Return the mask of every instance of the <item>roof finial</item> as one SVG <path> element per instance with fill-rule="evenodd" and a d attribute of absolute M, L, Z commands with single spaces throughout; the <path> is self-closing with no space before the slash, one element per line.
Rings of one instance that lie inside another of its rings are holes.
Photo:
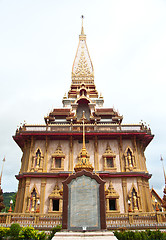
<path fill-rule="evenodd" d="M 81 35 L 85 35 L 84 34 L 83 21 L 84 17 L 85 16 L 81 15 L 82 21 L 81 34 Z"/>

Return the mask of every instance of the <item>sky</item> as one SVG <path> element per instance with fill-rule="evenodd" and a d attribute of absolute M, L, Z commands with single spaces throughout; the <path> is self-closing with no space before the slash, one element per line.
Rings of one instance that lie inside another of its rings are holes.
<path fill-rule="evenodd" d="M 29 124 L 44 124 L 44 118 L 53 108 L 62 107 L 62 99 L 65 93 L 69 90 L 71 82 L 71 72 L 81 30 L 81 15 L 84 14 L 84 30 L 87 37 L 87 44 L 94 68 L 96 89 L 103 94 L 105 107 L 114 107 L 124 118 L 122 123 L 137 124 L 142 121 L 150 125 L 154 138 L 145 151 L 148 172 L 152 174 L 150 185 L 163 197 L 164 179 L 160 155 L 164 159 L 163 163 L 166 169 L 166 128 L 165 124 L 166 112 L 166 1 L 158 0 L 101 0 L 69 0 L 0 0 L 0 121 L 0 170 L 2 166 L 2 161 L 5 155 L 6 161 L 4 165 L 2 180 L 2 192 L 17 191 L 18 181 L 14 178 L 20 169 L 22 152 L 12 138 L 18 126 L 25 121 Z"/>

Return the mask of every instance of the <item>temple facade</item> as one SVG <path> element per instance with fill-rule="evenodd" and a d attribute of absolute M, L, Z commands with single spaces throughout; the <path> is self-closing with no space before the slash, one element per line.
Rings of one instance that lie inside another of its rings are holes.
<path fill-rule="evenodd" d="M 32 213 L 37 212 L 43 214 L 51 213 L 60 216 L 62 215 L 63 199 L 63 187 L 62 182 L 74 173 L 84 169 L 98 175 L 101 179 L 105 181 L 105 194 L 106 218 L 115 213 L 120 214 L 131 212 L 152 212 L 153 208 L 149 186 L 149 180 L 152 175 L 147 172 L 146 159 L 144 153 L 146 148 L 153 138 L 151 131 L 148 127 L 143 124 L 138 124 L 134 125 L 122 123 L 123 117 L 113 108 L 105 108 L 103 96 L 99 95 L 94 82 L 94 71 L 92 62 L 90 57 L 82 24 L 81 34 L 79 36 L 79 41 L 72 69 L 72 76 L 71 86 L 67 94 L 65 94 L 62 100 L 62 108 L 55 108 L 44 119 L 46 124 L 40 125 L 31 125 L 25 124 L 17 130 L 14 139 L 23 152 L 20 172 L 16 177 L 19 182 L 15 209 L 15 213 Z"/>

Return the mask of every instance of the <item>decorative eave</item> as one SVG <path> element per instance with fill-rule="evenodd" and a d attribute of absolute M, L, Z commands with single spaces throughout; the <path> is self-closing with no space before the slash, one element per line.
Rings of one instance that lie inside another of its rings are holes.
<path fill-rule="evenodd" d="M 111 181 L 110 182 L 108 188 L 105 192 L 105 193 L 107 196 L 108 197 L 120 198 L 119 197 L 119 195 L 115 190 Z"/>
<path fill-rule="evenodd" d="M 116 157 L 116 154 L 112 152 L 111 148 L 110 147 L 108 143 L 107 146 L 105 153 L 101 156 L 108 158 L 106 157 Z"/>
<path fill-rule="evenodd" d="M 56 150 L 52 155 L 52 157 L 65 158 L 65 154 L 63 152 L 60 144 L 59 143 Z"/>
<path fill-rule="evenodd" d="M 60 130 L 56 132 L 55 130 L 53 131 L 25 131 L 23 130 L 17 131 L 15 136 L 13 136 L 14 141 L 18 144 L 18 146 L 22 149 L 24 148 L 24 144 L 27 140 L 31 140 L 31 138 L 32 136 L 40 140 L 45 140 L 46 137 L 48 137 L 52 139 L 66 138 L 71 136 L 80 137 L 82 136 L 82 133 L 79 131 L 72 131 L 72 128 L 70 127 L 74 127 L 68 124 L 67 126 L 71 129 L 68 131 L 60 131 Z M 101 132 L 93 130 L 94 131 L 91 130 L 90 132 L 86 132 L 86 137 L 89 138 L 96 136 L 100 139 L 108 139 L 106 138 L 116 139 L 120 137 L 121 136 L 122 138 L 129 139 L 132 137 L 136 137 L 138 139 L 142 141 L 144 148 L 151 142 L 154 137 L 155 136 L 151 134 L 143 131 L 144 132 L 130 132 L 126 131 L 124 132 L 106 131 L 102 130 Z M 47 127 L 46 125 L 45 128 Z"/>

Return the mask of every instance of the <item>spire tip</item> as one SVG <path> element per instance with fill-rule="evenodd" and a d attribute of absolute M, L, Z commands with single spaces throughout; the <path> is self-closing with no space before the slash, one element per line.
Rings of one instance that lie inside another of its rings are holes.
<path fill-rule="evenodd" d="M 81 15 L 82 21 L 81 34 L 82 35 L 84 35 L 84 31 L 83 24 L 84 15 Z"/>

